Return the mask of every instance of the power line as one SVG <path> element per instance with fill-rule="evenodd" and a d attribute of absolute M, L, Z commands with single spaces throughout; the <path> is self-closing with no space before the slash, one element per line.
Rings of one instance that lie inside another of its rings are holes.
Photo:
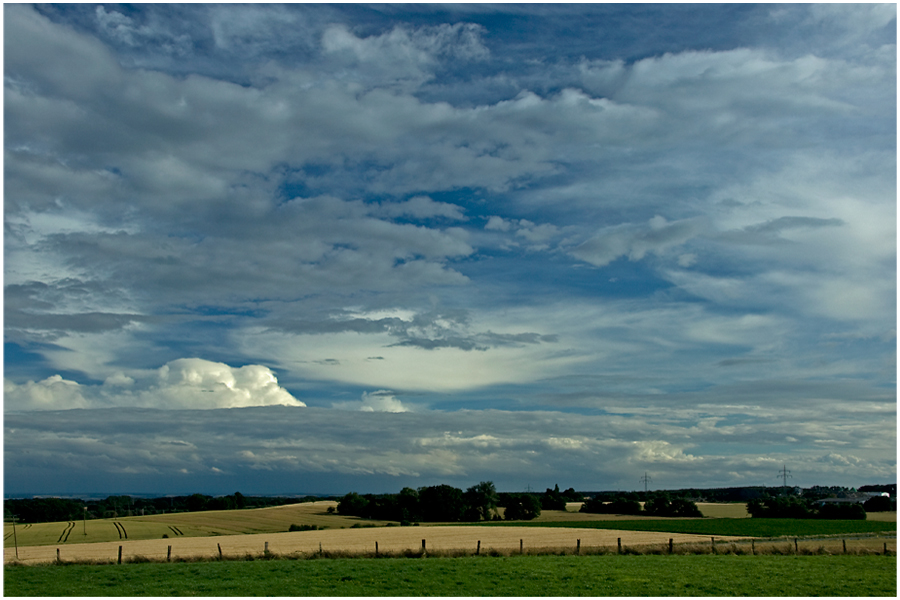
<path fill-rule="evenodd" d="M 783 479 L 783 490 L 786 496 L 787 492 L 787 485 L 786 481 L 788 477 L 792 478 L 791 471 L 786 469 L 786 465 L 784 465 L 782 470 L 779 473 L 779 477 Z"/>
<path fill-rule="evenodd" d="M 652 479 L 645 471 L 645 474 L 638 480 L 644 483 L 645 487 L 645 494 L 648 490 L 648 485 L 652 480 Z"/>

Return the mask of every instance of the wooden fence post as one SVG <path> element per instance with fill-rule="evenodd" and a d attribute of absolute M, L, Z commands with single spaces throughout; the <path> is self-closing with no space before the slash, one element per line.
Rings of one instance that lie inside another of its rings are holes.
<path fill-rule="evenodd" d="M 170 562 L 171 560 L 172 545 L 168 545 L 167 552 L 167 562 Z"/>
<path fill-rule="evenodd" d="M 673 538 L 669 538 L 668 551 L 669 555 L 673 553 Z"/>
<path fill-rule="evenodd" d="M 751 540 L 751 555 L 755 555 L 755 541 L 753 540 Z"/>
<path fill-rule="evenodd" d="M 268 555 L 269 553 L 269 543 L 270 542 L 266 541 L 264 547 L 264 554 Z"/>
<path fill-rule="evenodd" d="M 622 540 L 621 538 L 617 538 L 617 550 L 618 554 L 621 554 L 622 552 Z"/>
<path fill-rule="evenodd" d="M 377 558 L 379 554 L 379 550 L 378 541 L 375 541 L 375 555 Z"/>
<path fill-rule="evenodd" d="M 56 548 L 56 557 L 57 563 L 61 562 L 60 555 L 60 549 L 58 548 Z"/>
<path fill-rule="evenodd" d="M 217 544 L 219 559 L 222 559 L 223 557 L 223 553 L 221 547 L 221 546 L 218 542 Z"/>
<path fill-rule="evenodd" d="M 523 539 L 520 539 L 520 554 L 522 554 L 524 548 Z"/>
<path fill-rule="evenodd" d="M 479 539 L 477 542 L 476 553 L 476 555 L 479 555 L 480 553 L 481 542 Z"/>
<path fill-rule="evenodd" d="M 426 550 L 426 540 L 424 539 L 422 539 L 422 545 L 421 543 L 422 551 L 425 552 Z"/>
<path fill-rule="evenodd" d="M 847 551 L 846 546 L 846 539 L 842 540 L 843 549 L 843 553 L 846 554 Z"/>
<path fill-rule="evenodd" d="M 118 546 L 118 564 L 121 564 L 122 562 L 122 556 L 123 548 L 120 544 L 120 546 Z"/>
<path fill-rule="evenodd" d="M 794 542 L 795 553 L 799 553 L 798 542 L 798 538 L 795 537 Z"/>
<path fill-rule="evenodd" d="M 577 539 L 576 552 L 576 554 L 580 554 L 581 540 L 579 539 Z"/>

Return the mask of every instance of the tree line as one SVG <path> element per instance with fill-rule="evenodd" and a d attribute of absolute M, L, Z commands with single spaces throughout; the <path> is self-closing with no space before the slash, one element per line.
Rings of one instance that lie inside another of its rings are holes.
<path fill-rule="evenodd" d="M 751 500 L 747 504 L 747 509 L 751 517 L 760 518 L 834 519 L 847 520 L 866 520 L 868 512 L 877 512 L 896 511 L 896 499 L 881 496 L 873 497 L 863 503 L 821 503 L 819 498 L 804 496 L 780 495 L 782 496 L 768 496 Z"/>
<path fill-rule="evenodd" d="M 337 507 L 338 514 L 378 520 L 395 521 L 405 524 L 424 522 L 469 522 L 501 520 L 499 508 L 503 508 L 505 520 L 531 520 L 539 516 L 542 510 L 564 510 L 567 502 L 578 502 L 583 500 L 583 496 L 572 488 L 561 492 L 558 485 L 541 493 L 498 493 L 492 481 L 483 481 L 465 490 L 446 485 L 436 485 L 415 489 L 406 487 L 396 494 L 360 494 L 351 492 L 341 498 Z"/>
<path fill-rule="evenodd" d="M 702 517 L 703 515 L 694 502 L 686 497 L 674 495 L 667 492 L 655 492 L 644 495 L 643 507 L 637 493 L 627 494 L 620 494 L 612 499 L 597 497 L 587 499 L 581 507 L 581 512 L 590 513 L 636 515 L 660 516 L 665 517 Z"/>

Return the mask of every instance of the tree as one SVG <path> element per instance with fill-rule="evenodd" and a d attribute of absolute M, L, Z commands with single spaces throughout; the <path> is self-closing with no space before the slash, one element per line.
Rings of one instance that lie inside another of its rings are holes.
<path fill-rule="evenodd" d="M 419 505 L 423 521 L 430 522 L 452 522 L 461 521 L 466 511 L 462 490 L 448 485 L 440 485 L 422 488 L 418 491 L 419 499 Z"/>
<path fill-rule="evenodd" d="M 417 491 L 408 487 L 404 487 L 397 496 L 397 504 L 399 511 L 399 519 L 401 524 L 418 522 L 422 519 L 421 515 L 419 495 Z"/>
<path fill-rule="evenodd" d="M 658 492 L 651 495 L 644 504 L 644 512 L 649 515 L 660 516 L 668 516 L 669 508 L 671 501 L 669 494 L 665 492 Z"/>
<path fill-rule="evenodd" d="M 343 515 L 358 516 L 363 516 L 369 501 L 355 492 L 351 492 L 342 497 L 338 503 L 337 508 L 338 513 Z"/>
<path fill-rule="evenodd" d="M 499 497 L 494 485 L 492 481 L 484 481 L 467 489 L 465 496 L 465 500 L 467 508 L 466 520 L 492 520 L 497 508 Z"/>
<path fill-rule="evenodd" d="M 570 487 L 561 494 L 563 498 L 566 502 L 580 502 L 584 501 L 584 497 L 581 493 L 576 492 L 574 488 Z"/>
<path fill-rule="evenodd" d="M 211 497 L 202 494 L 196 493 L 188 497 L 186 503 L 188 512 L 194 512 L 207 510 L 208 504 L 211 499 Z"/>
<path fill-rule="evenodd" d="M 507 500 L 505 515 L 505 520 L 531 520 L 541 515 L 541 503 L 539 498 L 532 494 L 510 494 Z"/>
<path fill-rule="evenodd" d="M 557 483 L 553 489 L 548 488 L 541 497 L 541 506 L 543 510 L 566 510 L 566 500 L 560 492 L 558 484 Z"/>

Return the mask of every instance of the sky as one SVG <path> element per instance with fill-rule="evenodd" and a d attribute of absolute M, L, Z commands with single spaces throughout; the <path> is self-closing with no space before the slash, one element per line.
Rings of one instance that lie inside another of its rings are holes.
<path fill-rule="evenodd" d="M 301 494 L 388 493 L 407 486 L 495 484 L 498 490 L 639 490 L 695 487 L 778 486 L 785 467 L 797 487 L 896 482 L 896 36 L 896 4 L 459 4 L 392 5 L 222 4 L 4 4 L 4 494 Z"/>

